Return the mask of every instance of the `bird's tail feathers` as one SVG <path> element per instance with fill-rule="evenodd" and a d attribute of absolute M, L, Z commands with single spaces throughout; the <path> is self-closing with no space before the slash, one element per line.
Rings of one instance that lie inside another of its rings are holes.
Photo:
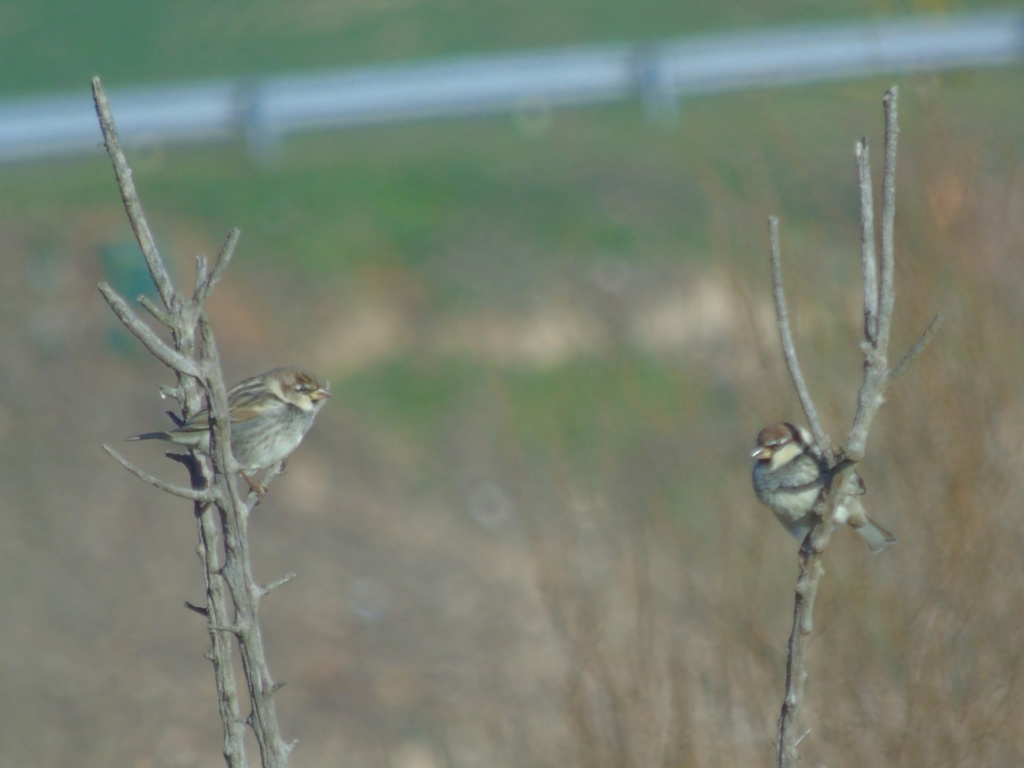
<path fill-rule="evenodd" d="M 865 541 L 869 547 L 872 553 L 877 553 L 882 551 L 885 547 L 898 541 L 897 537 L 889 531 L 868 518 L 866 523 L 857 527 L 856 530 Z"/>

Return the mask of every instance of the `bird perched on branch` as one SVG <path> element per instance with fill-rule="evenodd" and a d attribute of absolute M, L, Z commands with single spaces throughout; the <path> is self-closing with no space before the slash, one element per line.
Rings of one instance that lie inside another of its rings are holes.
<path fill-rule="evenodd" d="M 242 381 L 228 391 L 231 450 L 243 476 L 252 488 L 262 495 L 263 488 L 251 478 L 252 474 L 286 459 L 297 448 L 312 425 L 317 414 L 331 394 L 328 388 L 322 387 L 314 376 L 306 370 L 295 367 L 281 367 Z M 171 431 L 145 433 L 126 439 L 131 440 L 159 439 L 208 453 L 210 444 L 209 412 L 205 408 Z"/>
<path fill-rule="evenodd" d="M 753 486 L 757 498 L 771 509 L 777 519 L 793 536 L 802 541 L 816 522 L 812 509 L 828 476 L 829 467 L 807 430 L 787 422 L 779 422 L 766 427 L 758 434 L 752 456 L 755 461 L 753 469 Z M 877 553 L 898 540 L 895 536 L 870 518 L 865 511 L 860 500 L 866 489 L 862 478 L 854 472 L 848 476 L 844 490 L 846 498 L 836 510 L 835 523 L 847 523 L 858 532 L 873 552 Z"/>

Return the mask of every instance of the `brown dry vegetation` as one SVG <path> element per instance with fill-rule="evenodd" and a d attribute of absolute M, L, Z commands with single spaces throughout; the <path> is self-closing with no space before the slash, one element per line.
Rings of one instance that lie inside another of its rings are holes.
<path fill-rule="evenodd" d="M 797 547 L 751 497 L 746 454 L 762 423 L 796 415 L 769 320 L 767 268 L 749 272 L 743 253 L 768 253 L 764 223 L 710 178 L 703 182 L 713 219 L 715 267 L 589 275 L 543 287 L 530 310 L 432 312 L 402 275 L 374 273 L 337 303 L 313 291 L 315 330 L 254 317 L 250 298 L 275 291 L 274 277 L 230 273 L 211 309 L 230 380 L 293 358 L 338 378 L 398 356 L 427 371 L 464 364 L 480 371 L 445 400 L 444 419 L 415 437 L 336 398 L 255 515 L 251 530 L 257 575 L 267 581 L 294 570 L 300 578 L 263 603 L 270 669 L 287 684 L 277 698 L 284 734 L 303 740 L 291 762 L 297 766 L 724 766 L 769 764 L 781 691 Z M 937 310 L 947 316 L 943 330 L 912 372 L 889 391 L 863 466 L 872 513 L 902 540 L 876 558 L 851 534 L 834 537 L 819 598 L 801 748 L 806 765 L 992 766 L 1024 763 L 1022 516 L 1024 324 L 1024 172 L 1012 150 L 1000 159 L 938 107 L 900 156 L 895 350 L 903 350 Z M 110 345 L 112 322 L 98 300 L 96 247 L 115 227 L 117 193 L 111 180 L 109 209 L 81 215 L 45 237 L 63 248 L 58 268 L 38 256 L 38 231 L 11 221 L 0 232 L 6 265 L 0 300 L 0 426 L 2 503 L 0 552 L 0 764 L 14 766 L 185 766 L 218 764 L 220 739 L 202 621 L 181 607 L 202 594 L 189 506 L 142 486 L 104 457 L 99 444 L 159 424 L 161 367 Z M 821 255 L 804 242 L 787 242 L 784 247 L 803 360 L 834 439 L 846 428 L 857 382 L 857 242 Z M 548 371 L 581 357 L 612 382 L 620 396 L 589 431 L 544 415 L 556 399 L 589 397 L 587 376 L 547 380 L 533 399 L 512 392 L 520 371 Z M 637 368 L 650 358 L 667 361 L 679 391 L 669 402 L 649 399 Z M 177 470 L 147 446 L 131 455 L 168 476 Z M 837 214 L 838 226 L 856 236 L 854 209 Z M 824 268 L 818 259 L 851 259 L 850 268 Z M 188 275 L 188 251 L 174 255 Z"/>

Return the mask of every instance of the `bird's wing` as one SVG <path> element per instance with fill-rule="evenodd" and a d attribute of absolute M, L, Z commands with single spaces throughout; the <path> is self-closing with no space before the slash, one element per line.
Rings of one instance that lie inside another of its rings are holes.
<path fill-rule="evenodd" d="M 272 399 L 268 399 L 261 403 L 246 402 L 232 404 L 228 415 L 232 424 L 247 421 L 251 419 L 265 414 L 269 411 L 277 407 L 277 402 Z"/>

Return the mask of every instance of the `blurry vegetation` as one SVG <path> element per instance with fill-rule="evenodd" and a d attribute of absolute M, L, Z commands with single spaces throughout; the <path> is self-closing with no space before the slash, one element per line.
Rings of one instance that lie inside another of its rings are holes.
<path fill-rule="evenodd" d="M 994 0 L 936 4 L 877 0 L 870 4 L 849 0 L 825 4 L 796 0 L 773 3 L 770 9 L 743 3 L 664 2 L 644 0 L 627 5 L 609 0 L 581 0 L 553 3 L 536 0 L 479 3 L 472 0 L 362 0 L 357 2 L 329 3 L 301 0 L 283 5 L 272 0 L 260 0 L 243 5 L 223 0 L 140 5 L 122 1 L 90 7 L 66 0 L 42 0 L 32 3 L 7 3 L 0 12 L 0 67 L 6 73 L 0 91 L 4 95 L 79 89 L 92 73 L 104 74 L 109 88 L 151 82 L 243 76 L 509 50 L 607 42 L 654 40 L 697 33 L 710 33 L 758 26 L 840 21 L 923 12 L 946 12 L 1014 6 L 1012 0 Z"/>
<path fill-rule="evenodd" d="M 296 570 L 300 579 L 264 603 L 272 669 L 289 684 L 276 699 L 286 734 L 302 738 L 294 764 L 514 766 L 730 765 L 770 763 L 790 614 L 796 546 L 751 495 L 747 454 L 760 426 L 797 415 L 768 316 L 767 213 L 779 214 L 795 330 L 806 374 L 832 435 L 842 433 L 859 376 L 859 251 L 853 141 L 868 133 L 879 178 L 884 79 L 686 100 L 677 126 L 650 126 L 636 104 L 490 119 L 400 125 L 301 136 L 287 142 L 278 167 L 255 169 L 239 144 L 153 151 L 131 157 L 143 203 L 164 249 L 187 276 L 196 252 L 215 253 L 230 226 L 244 230 L 231 277 L 209 310 L 234 379 L 280 362 L 304 362 L 333 380 L 335 398 L 252 523 L 261 579 Z M 807 697 L 808 765 L 1007 765 L 1024 763 L 1019 555 L 1022 542 L 1024 254 L 1024 71 L 1019 68 L 901 79 L 901 150 L 897 186 L 897 351 L 939 310 L 947 321 L 928 353 L 889 393 L 863 464 L 870 509 L 901 541 L 877 559 L 840 531 L 828 555 Z M 159 505 L 100 454 L 98 443 L 160 424 L 162 369 L 110 351 L 95 290 L 104 250 L 125 241 L 126 227 L 110 168 L 100 158 L 2 169 L 0 232 L 7 262 L 0 300 L 0 439 L 5 500 L 2 604 L 10 629 L 0 656 L 0 761 L 13 765 L 208 765 L 218 752 L 211 680 L 181 602 L 199 595 L 191 574 L 192 520 L 178 508 Z M 516 47 L 650 37 L 821 18 L 821 4 L 789 3 L 768 20 L 741 6 L 619 6 L 368 3 L 360 7 L 248 7 L 132 6 L 132 45 L 82 54 L 79 43 L 30 50 L 11 36 L 9 93 L 75 87 L 131 64 L 133 82 L 264 72 Z M 918 6 L 832 4 L 832 19 L 915 11 Z M 7 8 L 23 26 L 50 7 Z M 125 8 L 91 8 L 83 28 Z M 155 470 L 175 471 L 154 452 Z"/>

